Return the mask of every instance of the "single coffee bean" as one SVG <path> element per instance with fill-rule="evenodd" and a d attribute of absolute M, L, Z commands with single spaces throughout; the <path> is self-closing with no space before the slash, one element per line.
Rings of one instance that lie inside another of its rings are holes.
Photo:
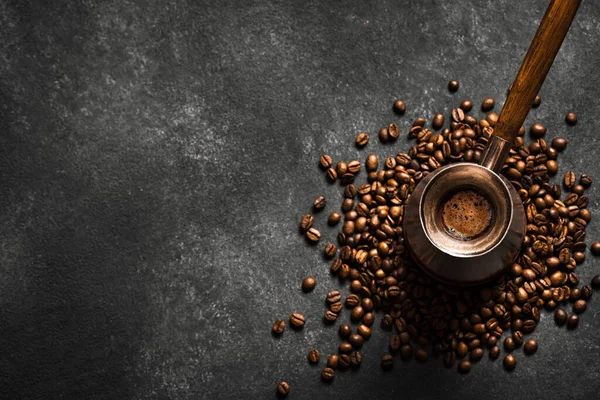
<path fill-rule="evenodd" d="M 456 80 L 450 80 L 448 84 L 448 90 L 451 92 L 456 92 L 459 88 L 459 82 Z"/>
<path fill-rule="evenodd" d="M 303 315 L 299 313 L 294 313 L 290 315 L 290 323 L 293 327 L 298 328 L 302 328 L 305 324 L 305 319 Z"/>
<path fill-rule="evenodd" d="M 348 164 L 348 171 L 353 174 L 357 174 L 360 170 L 361 168 L 361 164 L 359 161 L 355 160 L 354 160 L 349 163 Z"/>
<path fill-rule="evenodd" d="M 358 148 L 359 147 L 363 148 L 362 147 L 366 146 L 369 140 L 369 136 L 368 134 L 364 132 L 360 132 L 357 136 L 355 141 Z"/>
<path fill-rule="evenodd" d="M 497 113 L 492 112 L 487 114 L 485 119 L 489 124 L 492 128 L 493 127 L 495 126 L 497 122 L 499 117 Z"/>
<path fill-rule="evenodd" d="M 320 158 L 320 165 L 323 169 L 327 169 L 332 167 L 333 163 L 331 156 L 327 155 L 322 155 Z"/>
<path fill-rule="evenodd" d="M 494 108 L 495 102 L 493 98 L 487 98 L 482 102 L 481 109 L 482 111 L 487 112 Z"/>
<path fill-rule="evenodd" d="M 462 360 L 458 365 L 458 372 L 462 374 L 465 374 L 470 372 L 471 368 L 472 365 L 470 361 L 466 360 Z"/>
<path fill-rule="evenodd" d="M 540 96 L 538 95 L 537 94 L 532 104 L 532 107 L 535 108 L 539 107 L 542 101 Z"/>
<path fill-rule="evenodd" d="M 594 241 L 596 242 L 593 242 L 590 248 L 591 251 L 594 256 L 600 256 L 600 242 L 598 241 Z"/>
<path fill-rule="evenodd" d="M 333 290 L 335 291 L 330 291 L 327 295 L 326 299 L 327 303 L 331 304 L 337 302 L 339 302 L 341 299 L 341 295 L 339 291 L 337 290 Z"/>
<path fill-rule="evenodd" d="M 308 359 L 311 364 L 315 364 L 319 362 L 320 360 L 320 353 L 318 350 L 314 349 L 310 351 L 308 355 Z"/>
<path fill-rule="evenodd" d="M 339 360 L 339 356 L 336 354 L 331 354 L 328 358 L 327 363 L 327 367 L 334 369 L 338 367 Z"/>
<path fill-rule="evenodd" d="M 356 351 L 352 351 L 350 355 L 350 363 L 352 368 L 359 368 L 362 362 L 362 355 L 360 352 Z"/>
<path fill-rule="evenodd" d="M 567 171 L 564 176 L 564 178 L 563 182 L 566 188 L 571 188 L 575 185 L 576 179 L 576 178 L 575 174 L 571 171 Z"/>
<path fill-rule="evenodd" d="M 587 308 L 587 303 L 585 300 L 581 299 L 576 301 L 575 302 L 573 305 L 573 309 L 576 314 L 580 314 L 584 312 Z"/>
<path fill-rule="evenodd" d="M 364 338 L 360 335 L 357 333 L 353 334 L 351 334 L 348 340 L 355 348 L 359 348 L 363 345 L 364 341 Z"/>
<path fill-rule="evenodd" d="M 444 115 L 442 114 L 435 114 L 432 121 L 432 127 L 437 130 L 438 130 L 443 126 L 445 119 Z"/>
<path fill-rule="evenodd" d="M 315 228 L 311 228 L 306 231 L 306 236 L 308 240 L 314 243 L 318 242 L 321 236 L 320 232 L 316 229 Z"/>
<path fill-rule="evenodd" d="M 406 109 L 406 105 L 404 101 L 397 99 L 399 100 L 395 100 L 393 104 L 393 111 L 400 115 L 402 115 L 405 113 Z"/>
<path fill-rule="evenodd" d="M 336 245 L 332 243 L 328 243 L 325 247 L 324 252 L 325 256 L 330 258 L 334 256 L 336 256 L 335 255 L 337 251 L 337 247 Z"/>
<path fill-rule="evenodd" d="M 477 347 L 472 350 L 470 354 L 470 361 L 472 362 L 476 362 L 482 359 L 482 358 L 484 354 L 483 348 L 479 347 Z"/>
<path fill-rule="evenodd" d="M 581 175 L 579 182 L 584 188 L 586 188 L 590 187 L 593 181 L 592 177 L 589 175 L 584 173 L 584 174 Z"/>
<path fill-rule="evenodd" d="M 577 116 L 575 113 L 571 112 L 570 112 L 566 114 L 565 119 L 565 120 L 567 124 L 573 126 L 577 124 Z"/>
<path fill-rule="evenodd" d="M 465 113 L 470 111 L 472 109 L 473 105 L 472 101 L 468 100 L 464 100 L 461 104 L 460 107 Z"/>
<path fill-rule="evenodd" d="M 336 171 L 334 168 L 331 168 L 327 169 L 327 178 L 330 180 L 328 181 L 334 182 L 337 180 L 338 176 Z"/>
<path fill-rule="evenodd" d="M 581 289 L 581 298 L 585 300 L 589 300 L 591 297 L 593 293 L 592 287 L 589 285 L 584 285 Z"/>
<path fill-rule="evenodd" d="M 392 355 L 388 354 L 387 354 L 382 357 L 380 365 L 384 370 L 388 370 L 392 368 L 393 366 L 393 359 Z"/>
<path fill-rule="evenodd" d="M 566 148 L 567 144 L 567 139 L 566 139 L 562 137 L 558 137 L 553 139 L 551 144 L 553 148 L 560 152 L 564 150 Z"/>
<path fill-rule="evenodd" d="M 314 221 L 314 217 L 312 215 L 308 214 L 307 214 L 303 216 L 300 223 L 300 228 L 304 231 L 305 231 L 309 230 L 312 226 Z"/>
<path fill-rule="evenodd" d="M 538 345 L 536 341 L 532 339 L 531 339 L 527 341 L 524 346 L 524 352 L 527 354 L 533 354 L 537 351 L 538 347 Z"/>
<path fill-rule="evenodd" d="M 570 315 L 567 320 L 567 328 L 571 329 L 575 329 L 577 326 L 579 322 L 579 318 L 577 315 L 573 314 L 574 315 Z"/>
<path fill-rule="evenodd" d="M 354 321 L 359 321 L 364 315 L 364 309 L 361 307 L 363 306 L 358 306 L 354 307 L 351 313 L 351 319 Z"/>
<path fill-rule="evenodd" d="M 313 203 L 314 207 L 315 210 L 319 211 L 323 209 L 326 205 L 326 200 L 324 196 L 320 196 L 316 198 Z"/>
<path fill-rule="evenodd" d="M 277 335 L 281 335 L 284 331 L 286 326 L 285 321 L 281 320 L 276 320 L 273 325 L 272 328 L 272 330 L 273 334 Z"/>
<path fill-rule="evenodd" d="M 600 289 L 600 275 L 595 275 L 591 281 L 591 287 L 594 289 Z M 583 290 L 582 293 L 583 295 Z"/>
<path fill-rule="evenodd" d="M 326 381 L 330 381 L 334 378 L 335 374 L 334 370 L 331 368 L 327 367 L 322 370 L 321 375 L 322 380 Z"/>
<path fill-rule="evenodd" d="M 365 163 L 366 169 L 369 172 L 376 171 L 378 167 L 378 157 L 374 154 L 369 154 Z"/>
<path fill-rule="evenodd" d="M 500 353 L 500 348 L 497 346 L 493 346 L 489 351 L 489 357 L 491 360 L 495 360 L 499 357 Z"/>
<path fill-rule="evenodd" d="M 349 367 L 351 362 L 350 357 L 348 354 L 340 354 L 338 364 L 341 369 L 345 369 Z"/>
<path fill-rule="evenodd" d="M 530 133 L 531 137 L 535 139 L 539 139 L 543 137 L 546 133 L 547 131 L 546 127 L 541 124 L 537 123 L 533 124 L 530 128 Z"/>
<path fill-rule="evenodd" d="M 351 344 L 350 343 L 346 341 L 339 344 L 338 349 L 339 352 L 342 353 L 349 353 L 351 352 L 353 348 Z"/>
<path fill-rule="evenodd" d="M 393 123 L 388 126 L 388 139 L 389 141 L 393 141 L 397 139 L 399 136 L 399 129 L 397 125 L 398 124 Z"/>
<path fill-rule="evenodd" d="M 560 326 L 564 325 L 567 321 L 568 316 L 565 310 L 558 308 L 555 312 L 554 317 L 555 323 Z"/>
<path fill-rule="evenodd" d="M 508 371 L 511 371 L 515 369 L 516 365 L 517 364 L 516 359 L 512 354 L 509 354 L 505 356 L 503 364 L 505 369 Z"/>
<path fill-rule="evenodd" d="M 342 303 L 339 301 L 331 304 L 330 305 L 330 311 L 337 314 L 340 313 L 343 307 Z"/>
<path fill-rule="evenodd" d="M 280 382 L 277 388 L 277 391 L 278 395 L 284 397 L 288 395 L 290 391 L 290 387 L 288 383 L 284 381 L 283 381 L 281 382 Z"/>
<path fill-rule="evenodd" d="M 329 215 L 328 220 L 328 224 L 332 226 L 338 224 L 341 219 L 341 214 L 337 212 L 333 212 Z"/>
<path fill-rule="evenodd" d="M 352 334 L 352 330 L 349 324 L 345 323 L 340 325 L 338 331 L 339 335 L 342 339 L 346 339 Z"/>
<path fill-rule="evenodd" d="M 378 134 L 379 140 L 383 143 L 387 143 L 389 140 L 389 135 L 388 128 L 387 128 L 384 127 L 380 129 Z"/>
<path fill-rule="evenodd" d="M 450 368 L 455 364 L 456 360 L 456 355 L 454 351 L 449 351 L 445 353 L 444 358 L 444 363 L 445 367 Z"/>
<path fill-rule="evenodd" d="M 313 290 L 316 284 L 316 279 L 313 277 L 308 277 L 304 279 L 302 283 L 302 290 L 305 292 L 309 292 Z"/>
<path fill-rule="evenodd" d="M 357 330 L 358 334 L 362 336 L 365 339 L 369 339 L 371 336 L 372 332 L 370 328 L 364 324 L 362 324 L 358 326 Z"/>
<path fill-rule="evenodd" d="M 518 330 L 515 330 L 512 335 L 512 339 L 514 343 L 515 346 L 519 346 L 523 344 L 524 340 L 524 336 L 522 332 Z M 525 327 L 526 326 L 522 327 L 525 328 Z"/>
<path fill-rule="evenodd" d="M 514 351 L 514 350 L 516 346 L 514 341 L 512 337 L 507 337 L 504 342 L 504 347 L 505 351 L 510 353 L 510 352 Z"/>

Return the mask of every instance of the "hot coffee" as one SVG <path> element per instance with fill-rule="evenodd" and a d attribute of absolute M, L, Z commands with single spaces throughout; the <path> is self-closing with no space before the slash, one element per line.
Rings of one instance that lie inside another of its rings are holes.
<path fill-rule="evenodd" d="M 461 240 L 470 240 L 480 236 L 486 232 L 492 223 L 493 213 L 493 208 L 489 201 L 481 194 L 474 190 L 468 189 L 452 193 L 442 202 L 440 212 L 442 222 L 444 227 L 449 234 L 454 237 Z"/>

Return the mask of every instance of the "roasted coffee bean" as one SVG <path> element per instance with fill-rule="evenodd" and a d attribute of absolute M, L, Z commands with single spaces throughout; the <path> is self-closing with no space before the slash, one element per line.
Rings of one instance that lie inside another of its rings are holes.
<path fill-rule="evenodd" d="M 380 364 L 383 369 L 388 370 L 392 368 L 393 368 L 393 359 L 392 355 L 388 354 L 387 354 L 382 357 L 381 362 Z"/>
<path fill-rule="evenodd" d="M 277 335 L 281 335 L 284 331 L 286 326 L 285 321 L 281 320 L 276 320 L 273 325 L 272 328 L 272 330 L 273 334 Z"/>
<path fill-rule="evenodd" d="M 389 137 L 388 128 L 383 127 L 383 128 L 380 129 L 378 135 L 379 139 L 382 143 L 386 143 L 389 141 Z"/>
<path fill-rule="evenodd" d="M 406 109 L 406 105 L 404 101 L 400 100 L 396 100 L 393 104 L 393 109 L 397 114 L 402 115 L 405 113 Z"/>
<path fill-rule="evenodd" d="M 337 246 L 332 243 L 328 243 L 325 247 L 324 251 L 324 255 L 329 258 L 334 257 L 337 252 Z"/>
<path fill-rule="evenodd" d="M 591 287 L 594 289 L 600 289 L 600 275 L 595 275 L 591 281 Z M 583 295 L 583 289 L 582 291 L 582 297 Z M 590 292 L 590 296 L 591 298 L 591 294 Z"/>
<path fill-rule="evenodd" d="M 348 324 L 345 323 L 340 325 L 338 331 L 339 335 L 342 339 L 346 339 L 352 334 L 352 330 L 349 324 Z"/>
<path fill-rule="evenodd" d="M 364 341 L 364 338 L 360 335 L 357 333 L 353 334 L 351 334 L 348 340 L 355 348 L 359 348 L 363 345 Z"/>
<path fill-rule="evenodd" d="M 441 129 L 442 125 L 443 126 L 445 119 L 444 115 L 442 114 L 435 114 L 432 121 L 432 127 L 437 130 Z"/>
<path fill-rule="evenodd" d="M 512 354 L 509 354 L 505 356 L 503 364 L 505 369 L 508 371 L 511 371 L 515 369 L 516 365 L 517 364 L 516 359 Z"/>
<path fill-rule="evenodd" d="M 397 139 L 399 136 L 399 130 L 398 126 L 394 123 L 393 123 L 388 126 L 388 136 L 389 136 L 388 140 L 392 141 Z"/>
<path fill-rule="evenodd" d="M 482 111 L 487 112 L 494 108 L 495 102 L 493 98 L 487 98 L 482 102 L 481 109 Z"/>
<path fill-rule="evenodd" d="M 326 205 L 326 200 L 324 196 L 320 196 L 316 198 L 313 203 L 314 207 L 315 210 L 319 211 L 323 209 Z"/>
<path fill-rule="evenodd" d="M 444 365 L 448 368 L 450 368 L 455 364 L 456 360 L 456 354 L 452 351 L 448 351 L 450 352 L 446 352 L 444 356 Z"/>
<path fill-rule="evenodd" d="M 559 309 L 556 310 L 554 315 L 554 319 L 557 325 L 561 326 L 565 324 L 567 321 L 568 316 L 565 310 L 559 308 Z"/>
<path fill-rule="evenodd" d="M 569 125 L 573 126 L 577 124 L 577 117 L 575 113 L 571 112 L 570 112 L 566 114 L 565 119 L 566 123 Z"/>
<path fill-rule="evenodd" d="M 280 382 L 277 388 L 277 394 L 282 397 L 284 397 L 288 395 L 290 391 L 290 387 L 288 383 L 284 381 L 283 381 L 281 382 Z"/>
<path fill-rule="evenodd" d="M 576 301 L 575 302 L 573 305 L 573 309 L 576 314 L 580 314 L 584 312 L 587 308 L 587 303 L 585 300 L 581 299 Z"/>
<path fill-rule="evenodd" d="M 577 315 L 573 314 L 574 315 L 570 315 L 567 320 L 567 328 L 571 329 L 575 329 L 578 325 L 579 321 L 579 317 Z"/>
<path fill-rule="evenodd" d="M 600 256 L 600 242 L 598 241 L 594 241 L 596 242 L 593 242 L 590 248 L 591 251 L 594 256 Z"/>
<path fill-rule="evenodd" d="M 491 360 L 495 360 L 499 357 L 500 353 L 500 348 L 497 346 L 493 346 L 489 351 L 489 357 Z"/>
<path fill-rule="evenodd" d="M 362 362 L 362 355 L 361 353 L 357 351 L 353 351 L 350 355 L 350 363 L 351 367 L 356 368 L 360 366 Z"/>
<path fill-rule="evenodd" d="M 459 88 L 459 82 L 456 80 L 450 80 L 448 84 L 448 90 L 451 92 L 456 92 Z"/>
<path fill-rule="evenodd" d="M 334 369 L 336 369 L 338 366 L 339 360 L 339 356 L 336 354 L 330 354 L 327 361 L 327 367 Z"/>
<path fill-rule="evenodd" d="M 327 169 L 332 167 L 333 163 L 332 158 L 328 155 L 322 155 L 320 158 L 320 165 L 323 169 Z"/>
<path fill-rule="evenodd" d="M 337 212 L 333 212 L 329 215 L 328 220 L 328 224 L 332 226 L 337 224 L 341 219 L 341 214 Z"/>
<path fill-rule="evenodd" d="M 304 231 L 305 231 L 309 230 L 312 226 L 314 221 L 314 217 L 312 215 L 308 214 L 307 214 L 303 216 L 300 223 L 300 228 Z"/>
<path fill-rule="evenodd" d="M 530 128 L 530 133 L 531 137 L 535 139 L 539 139 L 543 137 L 546 133 L 547 131 L 546 127 L 541 124 L 537 123 L 533 124 Z"/>
<path fill-rule="evenodd" d="M 349 367 L 351 362 L 350 357 L 348 354 L 340 354 L 338 364 L 341 369 L 345 369 Z"/>
<path fill-rule="evenodd" d="M 462 374 L 465 374 L 470 372 L 471 368 L 471 362 L 467 360 L 462 360 L 458 365 L 458 372 Z"/>
<path fill-rule="evenodd" d="M 539 106 L 541 103 L 541 97 L 538 95 L 537 94 L 532 104 L 532 107 L 535 108 L 539 107 Z"/>
<path fill-rule="evenodd" d="M 354 160 L 348 163 L 348 171 L 351 173 L 356 175 L 359 172 L 361 168 L 361 164 L 359 161 L 355 160 Z"/>
<path fill-rule="evenodd" d="M 327 170 L 327 177 L 331 182 L 335 182 L 337 180 L 338 176 L 336 171 L 334 168 L 330 168 L 328 169 Z"/>
<path fill-rule="evenodd" d="M 364 311 L 362 307 L 361 306 L 358 306 L 354 307 L 351 313 L 351 319 L 354 321 L 359 321 L 364 315 Z"/>
<path fill-rule="evenodd" d="M 334 378 L 335 374 L 334 370 L 331 368 L 327 367 L 323 369 L 321 373 L 321 379 L 324 381 L 330 381 Z"/>
<path fill-rule="evenodd" d="M 425 349 L 418 349 L 414 352 L 415 358 L 418 362 L 425 362 L 429 359 L 429 355 Z"/>
<path fill-rule="evenodd" d="M 343 307 L 342 303 L 340 302 L 337 302 L 330 304 L 329 309 L 330 307 L 330 311 L 337 314 L 340 313 Z"/>
<path fill-rule="evenodd" d="M 515 349 L 516 346 L 514 341 L 512 337 L 507 337 L 504 341 L 504 347 L 505 351 L 510 353 L 511 352 Z"/>
<path fill-rule="evenodd" d="M 355 142 L 357 146 L 361 148 L 367 145 L 369 140 L 369 135 L 365 132 L 360 132 L 357 136 Z"/>
<path fill-rule="evenodd" d="M 532 339 L 531 339 L 527 341 L 524 346 L 524 351 L 525 353 L 530 355 L 535 353 L 537 351 L 538 347 L 538 345 L 536 341 Z"/>
<path fill-rule="evenodd" d="M 337 302 L 339 302 L 341 299 L 341 295 L 339 291 L 335 290 L 334 291 L 330 291 L 327 295 L 326 299 L 327 303 L 331 304 Z"/>
<path fill-rule="evenodd" d="M 378 167 L 378 157 L 374 154 L 369 154 L 366 161 L 365 165 L 368 172 L 376 171 Z"/>
<path fill-rule="evenodd" d="M 477 347 L 472 350 L 470 354 L 470 360 L 471 362 L 475 362 L 479 361 L 483 357 L 484 353 L 483 349 L 481 347 Z"/>
<path fill-rule="evenodd" d="M 365 339 L 369 339 L 371 336 L 372 331 L 371 330 L 369 327 L 364 324 L 362 324 L 358 326 L 357 330 L 358 334 L 362 336 Z"/>
<path fill-rule="evenodd" d="M 319 231 L 318 230 L 314 228 L 311 228 L 306 231 L 306 236 L 308 240 L 315 243 L 319 241 L 321 235 Z"/>
<path fill-rule="evenodd" d="M 576 177 L 574 173 L 571 171 L 567 171 L 564 176 L 564 178 L 563 182 L 566 188 L 572 188 L 576 181 Z"/>
<path fill-rule="evenodd" d="M 524 336 L 522 332 L 518 330 L 515 330 L 512 335 L 512 339 L 514 343 L 515 347 L 518 346 L 522 345 L 524 341 Z"/>
<path fill-rule="evenodd" d="M 303 315 L 299 313 L 294 313 L 290 315 L 290 323 L 293 327 L 298 328 L 302 328 L 305 324 L 305 319 Z"/>
<path fill-rule="evenodd" d="M 325 322 L 330 324 L 336 321 L 338 317 L 338 314 L 335 312 L 331 310 L 328 310 L 324 312 L 324 314 L 323 318 Z"/>
<path fill-rule="evenodd" d="M 341 342 L 338 347 L 338 351 L 341 353 L 349 353 L 351 352 L 353 348 L 351 344 L 348 342 Z"/>
<path fill-rule="evenodd" d="M 302 283 L 302 290 L 305 292 L 309 292 L 313 290 L 316 284 L 316 279 L 313 277 L 308 277 L 304 279 Z"/>
<path fill-rule="evenodd" d="M 551 144 L 553 148 L 560 152 L 564 150 L 566 147 L 568 142 L 566 141 L 568 140 L 562 137 L 558 137 L 553 139 Z"/>
<path fill-rule="evenodd" d="M 320 353 L 318 350 L 314 349 L 310 351 L 308 355 L 308 359 L 311 364 L 315 364 L 319 362 L 320 360 Z"/>
<path fill-rule="evenodd" d="M 472 101 L 468 100 L 464 100 L 461 104 L 460 107 L 465 113 L 470 111 L 471 110 L 473 105 Z M 464 115 L 463 116 L 464 118 Z"/>

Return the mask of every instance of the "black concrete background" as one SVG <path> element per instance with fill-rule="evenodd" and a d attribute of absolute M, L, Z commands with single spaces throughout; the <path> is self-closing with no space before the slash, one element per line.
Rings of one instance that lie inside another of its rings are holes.
<path fill-rule="evenodd" d="M 318 250 L 307 245 L 297 233 L 298 219 L 321 193 L 331 199 L 326 211 L 335 210 L 341 187 L 327 184 L 316 163 L 323 152 L 339 160 L 364 159 L 370 151 L 383 157 L 409 148 L 405 140 L 387 147 L 372 139 L 364 152 L 351 146 L 355 135 L 363 129 L 375 137 L 379 126 L 398 121 L 404 138 L 412 118 L 445 112 L 467 97 L 477 103 L 490 95 L 502 103 L 548 1 L 262 1 L 0 1 L 0 399 L 271 399 L 281 378 L 292 384 L 292 399 L 351 398 L 597 398 L 600 387 L 600 305 L 593 300 L 575 333 L 556 327 L 547 313 L 534 335 L 541 347 L 533 358 L 517 353 L 519 368 L 511 374 L 486 358 L 467 377 L 443 368 L 439 359 L 423 365 L 397 364 L 393 372 L 383 373 L 378 364 L 389 336 L 377 330 L 365 347 L 362 370 L 338 375 L 330 386 L 319 382 L 319 368 L 307 364 L 306 353 L 315 346 L 326 356 L 337 347 L 336 329 L 322 326 L 323 295 L 337 286 Z M 600 178 L 598 158 L 600 30 L 600 5 L 585 1 L 542 90 L 543 104 L 527 119 L 548 125 L 548 138 L 564 134 L 571 142 L 560 159 L 561 173 L 568 168 Z M 288 331 L 278 340 L 269 335 L 271 323 L 295 311 L 303 312 L 309 319 L 302 333 Z M 302 278 L 312 274 L 320 280 L 314 293 L 305 295 L 298 289 Z M 589 258 L 580 270 L 584 282 L 600 271 L 600 261 Z M 409 104 L 406 116 L 398 119 L 391 111 L 392 100 L 399 97 Z M 324 226 L 325 213 L 316 217 L 326 242 L 335 238 L 335 230 Z M 600 213 L 598 182 L 589 191 L 593 214 Z M 579 114 L 580 124 L 570 129 L 562 120 L 571 109 Z M 462 82 L 458 94 L 450 94 L 445 87 L 452 77 Z M 600 238 L 600 224 L 593 219 L 587 239 Z"/>

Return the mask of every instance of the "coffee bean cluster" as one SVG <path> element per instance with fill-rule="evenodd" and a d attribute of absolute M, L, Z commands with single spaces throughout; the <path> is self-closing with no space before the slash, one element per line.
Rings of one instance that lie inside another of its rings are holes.
<path fill-rule="evenodd" d="M 431 357 L 440 357 L 447 368 L 455 366 L 459 373 L 466 373 L 487 354 L 492 361 L 498 358 L 504 349 L 504 369 L 514 370 L 518 360 L 512 353 L 521 346 L 527 355 L 537 352 L 538 343 L 525 337 L 537 329 L 543 310 L 554 311 L 555 324 L 575 328 L 592 294 L 592 285 L 581 286 L 576 267 L 585 260 L 587 226 L 591 219 L 586 190 L 592 183 L 591 176 L 584 174 L 578 177 L 571 170 L 564 175 L 562 186 L 550 180 L 558 171 L 558 156 L 567 146 L 567 140 L 558 136 L 549 143 L 544 139 L 547 130 L 542 124 L 535 124 L 530 127 L 531 143 L 525 144 L 525 127 L 521 128 L 501 172 L 516 189 L 525 207 L 527 224 L 520 254 L 501 279 L 478 288 L 455 287 L 435 280 L 420 270 L 412 261 L 404 242 L 403 222 L 404 208 L 417 184 L 431 172 L 452 162 L 479 162 L 499 116 L 491 111 L 481 119 L 469 114 L 474 104 L 466 99 L 449 116 L 449 125 L 444 128 L 445 117 L 440 114 L 435 116 L 429 129 L 424 118 L 415 119 L 405 134 L 415 142 L 410 149 L 380 161 L 375 154 L 368 155 L 364 164 L 366 182 L 359 185 L 354 181 L 362 166 L 358 161 L 334 163 L 329 155 L 322 156 L 320 162 L 332 181 L 339 180 L 344 187 L 341 213 L 333 212 L 328 217 L 329 226 L 344 221 L 337 236 L 337 246 L 327 244 L 325 254 L 334 258 L 330 265 L 330 272 L 349 285 L 349 294 L 343 298 L 339 290 L 327 294 L 324 320 L 334 323 L 344 307 L 350 309 L 350 323 L 339 324 L 340 342 L 337 353 L 329 356 L 326 368 L 322 370 L 322 379 L 332 380 L 336 371 L 359 367 L 362 359 L 361 348 L 370 337 L 375 323 L 390 334 L 389 352 L 381 358 L 382 369 L 392 369 L 396 358 L 425 362 Z M 394 122 L 378 131 L 380 140 L 386 142 L 397 140 L 400 130 Z M 302 217 L 301 228 L 308 235 L 314 220 L 310 214 Z M 492 111 L 495 101 L 489 97 L 482 104 L 481 110 Z M 402 115 L 406 107 L 404 101 L 395 101 L 393 109 Z M 592 246 L 593 254 L 600 254 L 600 242 Z M 593 279 L 593 287 L 600 287 L 600 276 Z"/>

